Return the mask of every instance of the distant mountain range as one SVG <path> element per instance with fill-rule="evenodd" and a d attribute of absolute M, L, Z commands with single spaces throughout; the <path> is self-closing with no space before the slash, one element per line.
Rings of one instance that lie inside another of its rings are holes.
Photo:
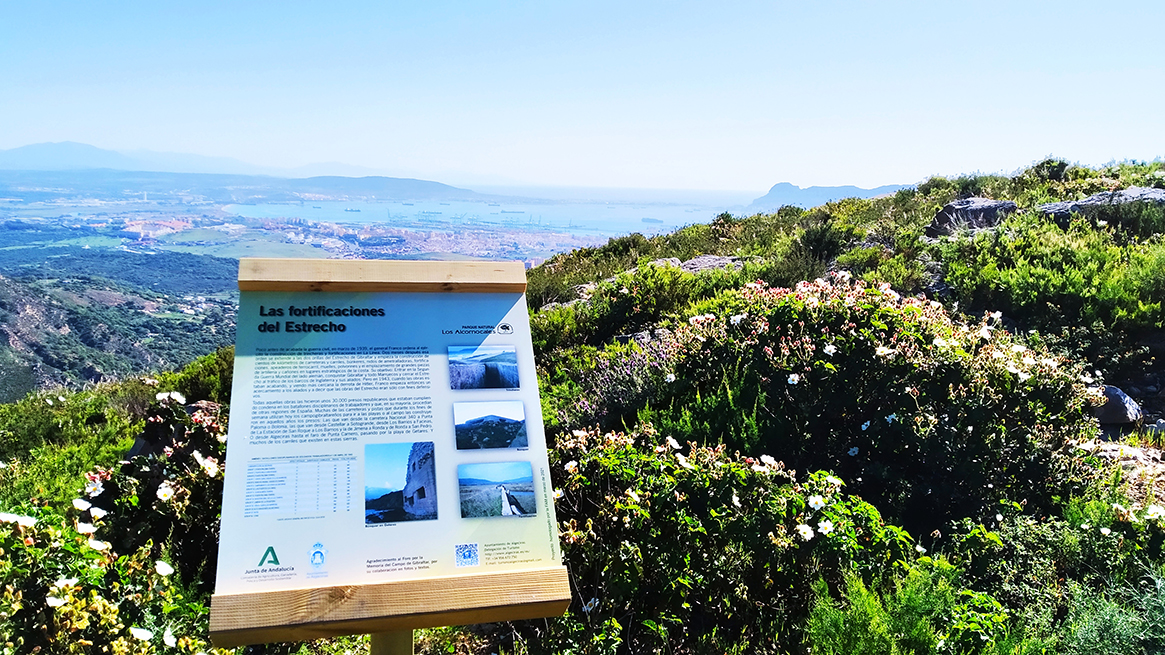
<path fill-rule="evenodd" d="M 284 169 L 252 165 L 232 158 L 206 156 L 183 153 L 156 152 L 147 150 L 115 151 L 75 142 L 31 144 L 7 150 L 0 150 L 0 170 L 30 170 L 47 171 L 105 169 L 146 172 L 223 174 L 230 175 L 260 175 L 295 178 L 323 176 L 361 177 L 379 175 L 379 170 L 333 162 L 311 164 L 299 167 Z"/>
<path fill-rule="evenodd" d="M 866 189 L 853 186 L 813 186 L 802 188 L 787 182 L 775 184 L 766 195 L 754 200 L 748 209 L 755 211 L 771 211 L 787 205 L 793 205 L 806 208 L 813 207 L 829 202 L 846 198 L 870 198 L 895 192 L 914 185 L 885 185 L 870 189 Z"/>
<path fill-rule="evenodd" d="M 284 178 L 248 175 L 130 171 L 112 169 L 6 170 L 0 168 L 0 197 L 18 199 L 24 202 L 51 201 L 63 198 L 99 197 L 105 199 L 147 198 L 156 202 L 186 202 L 192 199 L 218 204 L 242 203 L 299 202 L 324 199 L 377 201 L 450 200 L 485 201 L 497 198 L 436 182 L 403 178 L 326 176 L 306 178 Z"/>
<path fill-rule="evenodd" d="M 378 201 L 383 200 L 495 200 L 500 196 L 485 194 L 432 181 L 381 176 L 373 169 L 333 162 L 283 169 L 257 166 L 230 158 L 143 150 L 115 151 L 75 142 L 33 144 L 0 151 L 0 196 L 17 197 L 27 201 L 50 200 L 72 192 L 99 190 L 113 197 L 136 193 L 162 194 L 178 189 L 216 203 L 295 202 L 310 196 Z M 852 186 L 812 186 L 803 188 L 784 181 L 773 186 L 768 193 L 742 209 L 746 212 L 767 212 L 785 205 L 809 207 L 849 197 L 867 198 L 893 193 L 910 185 L 887 185 L 869 189 Z M 630 192 L 627 190 L 575 190 L 577 198 Z M 541 197 L 537 189 L 530 187 L 522 195 Z M 737 212 L 742 207 L 723 204 L 722 208 Z M 689 192 L 675 191 L 677 199 Z M 665 192 L 655 191 L 653 198 Z"/>

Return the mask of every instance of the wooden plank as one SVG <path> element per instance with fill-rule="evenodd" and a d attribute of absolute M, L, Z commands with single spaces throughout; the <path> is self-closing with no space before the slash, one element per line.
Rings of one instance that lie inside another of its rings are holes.
<path fill-rule="evenodd" d="M 369 584 L 213 596 L 210 618 L 210 635 L 215 647 L 233 647 L 250 644 L 315 639 L 342 635 L 398 631 L 429 627 L 527 619 L 561 615 L 569 605 L 571 596 L 566 567 L 558 567 Z"/>
<path fill-rule="evenodd" d="M 342 260 L 270 258 L 241 258 L 237 283 L 241 291 L 324 291 L 347 292 L 478 292 L 485 293 L 524 292 L 526 287 L 525 267 L 522 262 L 465 261 Z"/>

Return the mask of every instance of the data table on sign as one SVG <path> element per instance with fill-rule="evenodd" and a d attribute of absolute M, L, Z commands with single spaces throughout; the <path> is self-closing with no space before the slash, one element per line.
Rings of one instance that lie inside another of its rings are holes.
<path fill-rule="evenodd" d="M 243 516 L 250 517 L 271 514 L 294 516 L 319 515 L 352 511 L 352 484 L 356 459 L 354 453 L 317 456 L 271 457 L 252 460 L 247 465 L 246 491 Z"/>

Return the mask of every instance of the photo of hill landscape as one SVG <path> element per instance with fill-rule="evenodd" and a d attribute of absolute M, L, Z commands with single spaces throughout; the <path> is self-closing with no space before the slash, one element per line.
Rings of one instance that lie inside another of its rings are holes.
<path fill-rule="evenodd" d="M 486 448 L 526 448 L 529 444 L 525 418 L 525 410 L 521 401 L 496 401 L 492 402 L 470 402 L 454 403 L 453 407 L 456 443 L 459 450 Z"/>
<path fill-rule="evenodd" d="M 375 540 L 446 522 L 514 529 L 522 516 L 553 514 L 573 597 L 561 617 L 415 630 L 414 652 L 474 655 L 809 654 L 1119 655 L 1165 653 L 1165 131 L 1161 130 L 1160 3 L 1131 0 L 1104 4 L 684 3 L 225 5 L 10 4 L 0 9 L 0 560 L 0 653 L 335 655 L 373 652 L 369 634 L 215 649 L 208 634 L 218 555 L 229 438 L 241 257 L 523 261 L 534 356 L 529 379 L 519 379 L 515 346 L 453 345 L 447 352 L 452 400 L 433 414 L 455 422 L 445 441 L 368 445 L 359 530 Z M 535 493 L 526 426 L 541 417 L 551 466 Z M 303 550 L 258 565 L 305 568 L 316 537 L 305 519 Z M 537 384 L 542 406 L 488 399 Z M 436 468 L 437 450 L 455 447 L 457 460 Z M 327 542 L 329 562 L 343 557 L 342 544 Z"/>

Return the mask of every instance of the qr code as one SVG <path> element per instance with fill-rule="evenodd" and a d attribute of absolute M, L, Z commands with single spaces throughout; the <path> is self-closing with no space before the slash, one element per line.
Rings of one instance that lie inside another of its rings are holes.
<path fill-rule="evenodd" d="M 461 544 L 455 546 L 456 567 L 471 566 L 475 566 L 479 565 L 478 544 Z"/>

